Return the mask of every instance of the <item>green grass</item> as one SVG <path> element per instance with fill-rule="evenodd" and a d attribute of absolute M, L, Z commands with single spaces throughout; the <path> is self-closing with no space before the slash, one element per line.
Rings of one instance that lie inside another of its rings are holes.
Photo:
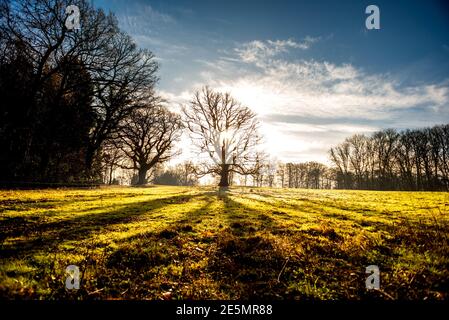
<path fill-rule="evenodd" d="M 449 193 L 274 189 L 260 188 L 232 188 L 227 197 L 218 197 L 214 188 L 161 187 L 139 188 L 112 187 L 92 190 L 70 190 L 0 191 L 0 298 L 14 299 L 250 299 L 449 299 Z M 365 286 L 365 268 L 372 264 L 380 266 L 381 291 L 366 291 Z M 79 265 L 82 275 L 81 288 L 76 291 L 65 289 L 65 268 L 69 265 Z"/>

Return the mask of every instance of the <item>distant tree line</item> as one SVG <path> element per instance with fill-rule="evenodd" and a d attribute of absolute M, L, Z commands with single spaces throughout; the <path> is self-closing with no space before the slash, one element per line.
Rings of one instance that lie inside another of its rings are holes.
<path fill-rule="evenodd" d="M 439 125 L 429 128 L 399 131 L 392 129 L 388 129 L 376 132 L 370 135 L 357 134 L 347 138 L 340 144 L 330 149 L 329 155 L 332 166 L 328 166 L 317 162 L 293 163 L 284 163 L 271 160 L 264 160 L 256 173 L 251 175 L 251 180 L 243 176 L 237 183 L 241 185 L 294 188 L 328 189 L 333 188 L 344 189 L 432 191 L 449 191 L 449 124 Z"/>
<path fill-rule="evenodd" d="M 197 168 L 192 162 L 188 161 L 172 167 L 160 168 L 155 170 L 154 177 L 152 181 L 154 184 L 165 185 L 188 186 L 195 186 L 199 184 L 198 174 L 196 172 Z"/>
<path fill-rule="evenodd" d="M 325 165 L 317 162 L 311 161 L 312 162 L 298 163 L 292 163 L 280 164 L 277 169 L 278 179 L 281 187 L 296 188 L 327 189 L 332 188 L 333 176 L 333 171 Z"/>
<path fill-rule="evenodd" d="M 321 163 L 312 161 L 300 163 L 284 163 L 277 161 L 265 159 L 260 165 L 258 171 L 248 176 L 243 176 L 235 177 L 232 182 L 244 186 L 267 187 L 294 188 L 319 189 L 330 189 L 335 187 L 335 169 L 329 167 Z"/>
<path fill-rule="evenodd" d="M 336 169 L 336 175 L 335 180 L 337 188 L 350 189 L 397 190 L 449 190 L 449 125 L 440 125 L 430 128 L 399 131 L 391 129 L 376 132 L 369 136 L 363 135 L 355 135 L 348 138 L 342 143 L 335 147 L 330 149 L 330 158 Z"/>

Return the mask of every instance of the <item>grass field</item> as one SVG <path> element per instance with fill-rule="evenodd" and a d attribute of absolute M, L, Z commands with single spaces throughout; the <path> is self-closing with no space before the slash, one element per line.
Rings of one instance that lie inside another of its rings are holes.
<path fill-rule="evenodd" d="M 10 299 L 241 299 L 449 299 L 449 193 L 390 192 L 240 188 L 232 188 L 227 197 L 218 197 L 214 188 L 161 187 L 129 188 L 110 187 L 91 190 L 70 190 L 0 191 L 0 297 Z M 81 289 L 74 291 L 65 290 L 65 267 L 76 264 L 81 270 Z M 372 264 L 380 266 L 380 291 L 367 291 L 365 287 L 365 268 Z"/>

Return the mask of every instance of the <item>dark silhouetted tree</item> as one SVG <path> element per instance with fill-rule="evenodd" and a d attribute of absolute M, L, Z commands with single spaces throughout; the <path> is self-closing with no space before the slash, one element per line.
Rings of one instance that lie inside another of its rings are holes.
<path fill-rule="evenodd" d="M 130 37 L 119 30 L 117 21 L 112 14 L 107 15 L 101 10 L 94 9 L 88 0 L 24 0 L 20 1 L 0 0 L 0 97 L 2 101 L 0 127 L 0 149 L 9 151 L 0 156 L 0 162 L 5 169 L 0 175 L 0 180 L 14 181 L 25 180 L 61 181 L 85 179 L 97 179 L 100 171 L 95 159 L 100 159 L 99 152 L 104 142 L 116 134 L 121 121 L 134 110 L 141 108 L 154 97 L 154 86 L 157 80 L 156 74 L 158 67 L 151 52 L 138 49 Z M 77 5 L 80 10 L 80 30 L 68 30 L 65 24 L 67 17 L 66 9 L 68 5 Z"/>
<path fill-rule="evenodd" d="M 174 144 L 180 137 L 182 126 L 180 116 L 167 110 L 164 106 L 157 104 L 155 105 L 148 105 L 146 108 L 133 111 L 127 118 L 122 121 L 121 128 L 116 139 L 117 145 L 131 161 L 133 165 L 127 169 L 134 169 L 138 171 L 138 179 L 137 184 L 142 185 L 147 184 L 147 172 L 158 163 L 162 163 L 170 159 L 173 155 Z"/>

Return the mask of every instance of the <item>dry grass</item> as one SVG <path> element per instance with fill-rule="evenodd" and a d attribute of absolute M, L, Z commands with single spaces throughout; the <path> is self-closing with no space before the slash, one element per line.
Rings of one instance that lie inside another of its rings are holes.
<path fill-rule="evenodd" d="M 227 198 L 219 198 L 213 188 L 155 187 L 151 188 L 103 188 L 95 190 L 64 190 L 0 191 L 0 296 L 4 298 L 71 299 L 245 299 L 253 298 L 282 299 L 363 299 L 368 297 L 382 299 L 448 299 L 449 285 L 449 193 L 287 190 L 247 188 L 232 188 Z M 68 292 L 65 287 L 65 267 L 72 264 L 78 265 L 82 273 L 81 290 Z M 378 265 L 381 272 L 381 291 L 375 292 L 365 290 L 365 267 L 372 264 Z"/>

